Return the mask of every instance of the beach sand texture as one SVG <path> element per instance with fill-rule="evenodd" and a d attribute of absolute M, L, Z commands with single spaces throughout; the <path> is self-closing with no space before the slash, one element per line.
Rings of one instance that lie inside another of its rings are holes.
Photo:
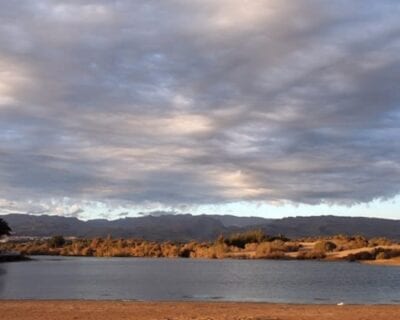
<path fill-rule="evenodd" d="M 400 319 L 400 305 L 346 305 L 342 306 L 332 305 L 295 305 L 283 304 L 220 302 L 133 302 L 111 301 L 0 301 L 0 320 L 7 320 L 27 319 L 32 320 L 75 320 L 79 319 L 92 320 L 136 319 L 141 320 L 224 320 L 228 319 L 237 320 L 329 320 L 335 319 L 342 320 L 377 320 Z"/>

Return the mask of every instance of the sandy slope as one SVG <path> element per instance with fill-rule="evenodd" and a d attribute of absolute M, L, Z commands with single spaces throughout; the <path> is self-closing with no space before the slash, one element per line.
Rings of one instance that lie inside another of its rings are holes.
<path fill-rule="evenodd" d="M 329 254 L 330 259 L 331 258 L 342 259 L 349 255 L 350 254 L 355 254 L 364 251 L 372 252 L 373 250 L 381 248 L 384 249 L 400 250 L 400 245 L 393 245 L 389 246 L 384 246 L 370 247 L 366 247 L 348 250 L 345 250 L 337 252 L 333 252 Z"/>
<path fill-rule="evenodd" d="M 400 266 L 400 257 L 395 258 L 382 260 L 363 261 L 363 263 L 367 264 L 376 265 L 396 266 Z"/>
<path fill-rule="evenodd" d="M 0 301 L 0 319 L 5 320 L 17 319 L 44 320 L 68 320 L 72 319 L 99 320 L 127 319 L 154 320 L 181 320 L 185 319 L 210 320 L 224 320 L 228 319 L 237 320 L 327 320 L 337 319 L 344 320 L 379 320 L 398 319 L 400 314 L 400 305 L 366 305 L 351 306 L 321 305 L 296 305 L 253 303 L 232 303 L 182 302 L 151 302 L 74 301 Z"/>

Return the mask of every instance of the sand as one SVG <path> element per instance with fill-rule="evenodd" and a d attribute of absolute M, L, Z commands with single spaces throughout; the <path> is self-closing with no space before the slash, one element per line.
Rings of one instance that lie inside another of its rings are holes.
<path fill-rule="evenodd" d="M 396 257 L 398 258 L 387 259 L 377 260 L 370 260 L 362 261 L 362 263 L 373 265 L 393 266 L 400 266 L 400 257 Z"/>
<path fill-rule="evenodd" d="M 400 305 L 346 305 L 342 306 L 330 305 L 300 305 L 253 303 L 203 302 L 133 302 L 111 301 L 0 301 L 0 320 L 24 319 L 35 320 L 65 320 L 69 319 L 100 320 L 128 319 L 153 320 L 181 320 L 185 319 L 200 320 L 221 320 L 225 319 L 240 320 L 326 320 L 330 319 L 351 320 L 377 320 L 400 319 Z"/>

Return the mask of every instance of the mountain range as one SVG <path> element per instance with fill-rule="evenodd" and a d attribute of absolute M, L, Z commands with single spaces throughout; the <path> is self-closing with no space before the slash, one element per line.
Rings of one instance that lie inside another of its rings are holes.
<path fill-rule="evenodd" d="M 151 215 L 136 217 L 131 217 L 115 220 L 100 219 L 83 221 L 73 217 L 68 217 L 44 215 L 39 216 L 23 214 L 9 214 L 0 216 L 7 221 L 16 236 L 41 236 L 45 237 L 56 235 L 71 236 L 91 238 L 108 236 L 126 238 L 139 238 L 147 240 L 166 241 L 188 241 L 193 240 L 202 241 L 215 240 L 218 236 L 251 229 L 262 229 L 266 234 L 273 235 L 282 234 L 290 238 L 295 238 L 313 236 L 326 236 L 338 234 L 355 235 L 363 235 L 369 238 L 383 236 L 400 241 L 400 220 L 394 220 L 374 218 L 356 217 L 323 216 L 293 217 L 278 219 L 268 219 L 257 217 L 241 217 L 230 215 L 202 215 L 180 214 Z"/>

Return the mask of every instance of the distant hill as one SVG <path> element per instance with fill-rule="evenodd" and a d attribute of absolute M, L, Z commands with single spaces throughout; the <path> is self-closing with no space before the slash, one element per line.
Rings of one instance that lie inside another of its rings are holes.
<path fill-rule="evenodd" d="M 258 217 L 243 217 L 231 215 L 208 215 L 208 217 L 211 217 L 219 221 L 226 227 L 246 227 L 250 226 L 266 224 L 267 223 L 273 221 L 273 219 L 269 219 Z"/>
<path fill-rule="evenodd" d="M 186 215 L 173 215 L 147 216 L 132 218 L 127 218 L 111 221 L 100 219 L 85 221 L 81 221 L 76 218 L 44 215 L 40 216 L 25 215 L 19 214 L 11 214 L 2 216 L 9 224 L 15 235 L 24 236 L 50 236 L 58 234 L 66 236 L 89 237 L 105 237 L 109 235 L 116 237 L 125 237 L 140 238 L 148 240 L 167 240 L 176 241 L 205 240 L 214 239 L 222 233 L 228 233 L 237 229 L 231 225 L 228 229 L 222 222 L 215 218 L 205 215 L 198 216 Z"/>
<path fill-rule="evenodd" d="M 110 221 L 102 219 L 83 221 L 76 218 L 44 215 L 38 216 L 19 214 L 10 214 L 2 216 L 9 224 L 15 234 L 21 236 L 47 236 L 58 235 L 84 237 L 104 237 L 110 235 L 114 237 L 133 238 L 140 238 L 148 240 L 173 241 L 186 241 L 195 240 L 202 241 L 213 240 L 221 234 L 227 234 L 248 229 L 259 228 L 271 235 L 283 234 L 290 238 L 295 238 L 309 236 L 319 236 L 339 234 L 355 235 L 359 234 L 368 237 L 384 236 L 393 239 L 400 240 L 400 220 L 392 220 L 372 218 L 327 216 L 305 217 L 297 217 L 278 219 L 267 219 L 255 217 L 240 217 L 228 215 L 174 215 L 144 216 Z"/>
<path fill-rule="evenodd" d="M 307 236 L 326 236 L 339 234 L 354 235 L 363 235 L 369 238 L 382 236 L 400 241 L 400 220 L 381 219 L 377 218 L 353 217 L 323 216 L 312 216 L 310 217 L 292 217 L 274 220 L 260 227 L 268 234 L 283 234 L 288 237 L 295 238 Z"/>

